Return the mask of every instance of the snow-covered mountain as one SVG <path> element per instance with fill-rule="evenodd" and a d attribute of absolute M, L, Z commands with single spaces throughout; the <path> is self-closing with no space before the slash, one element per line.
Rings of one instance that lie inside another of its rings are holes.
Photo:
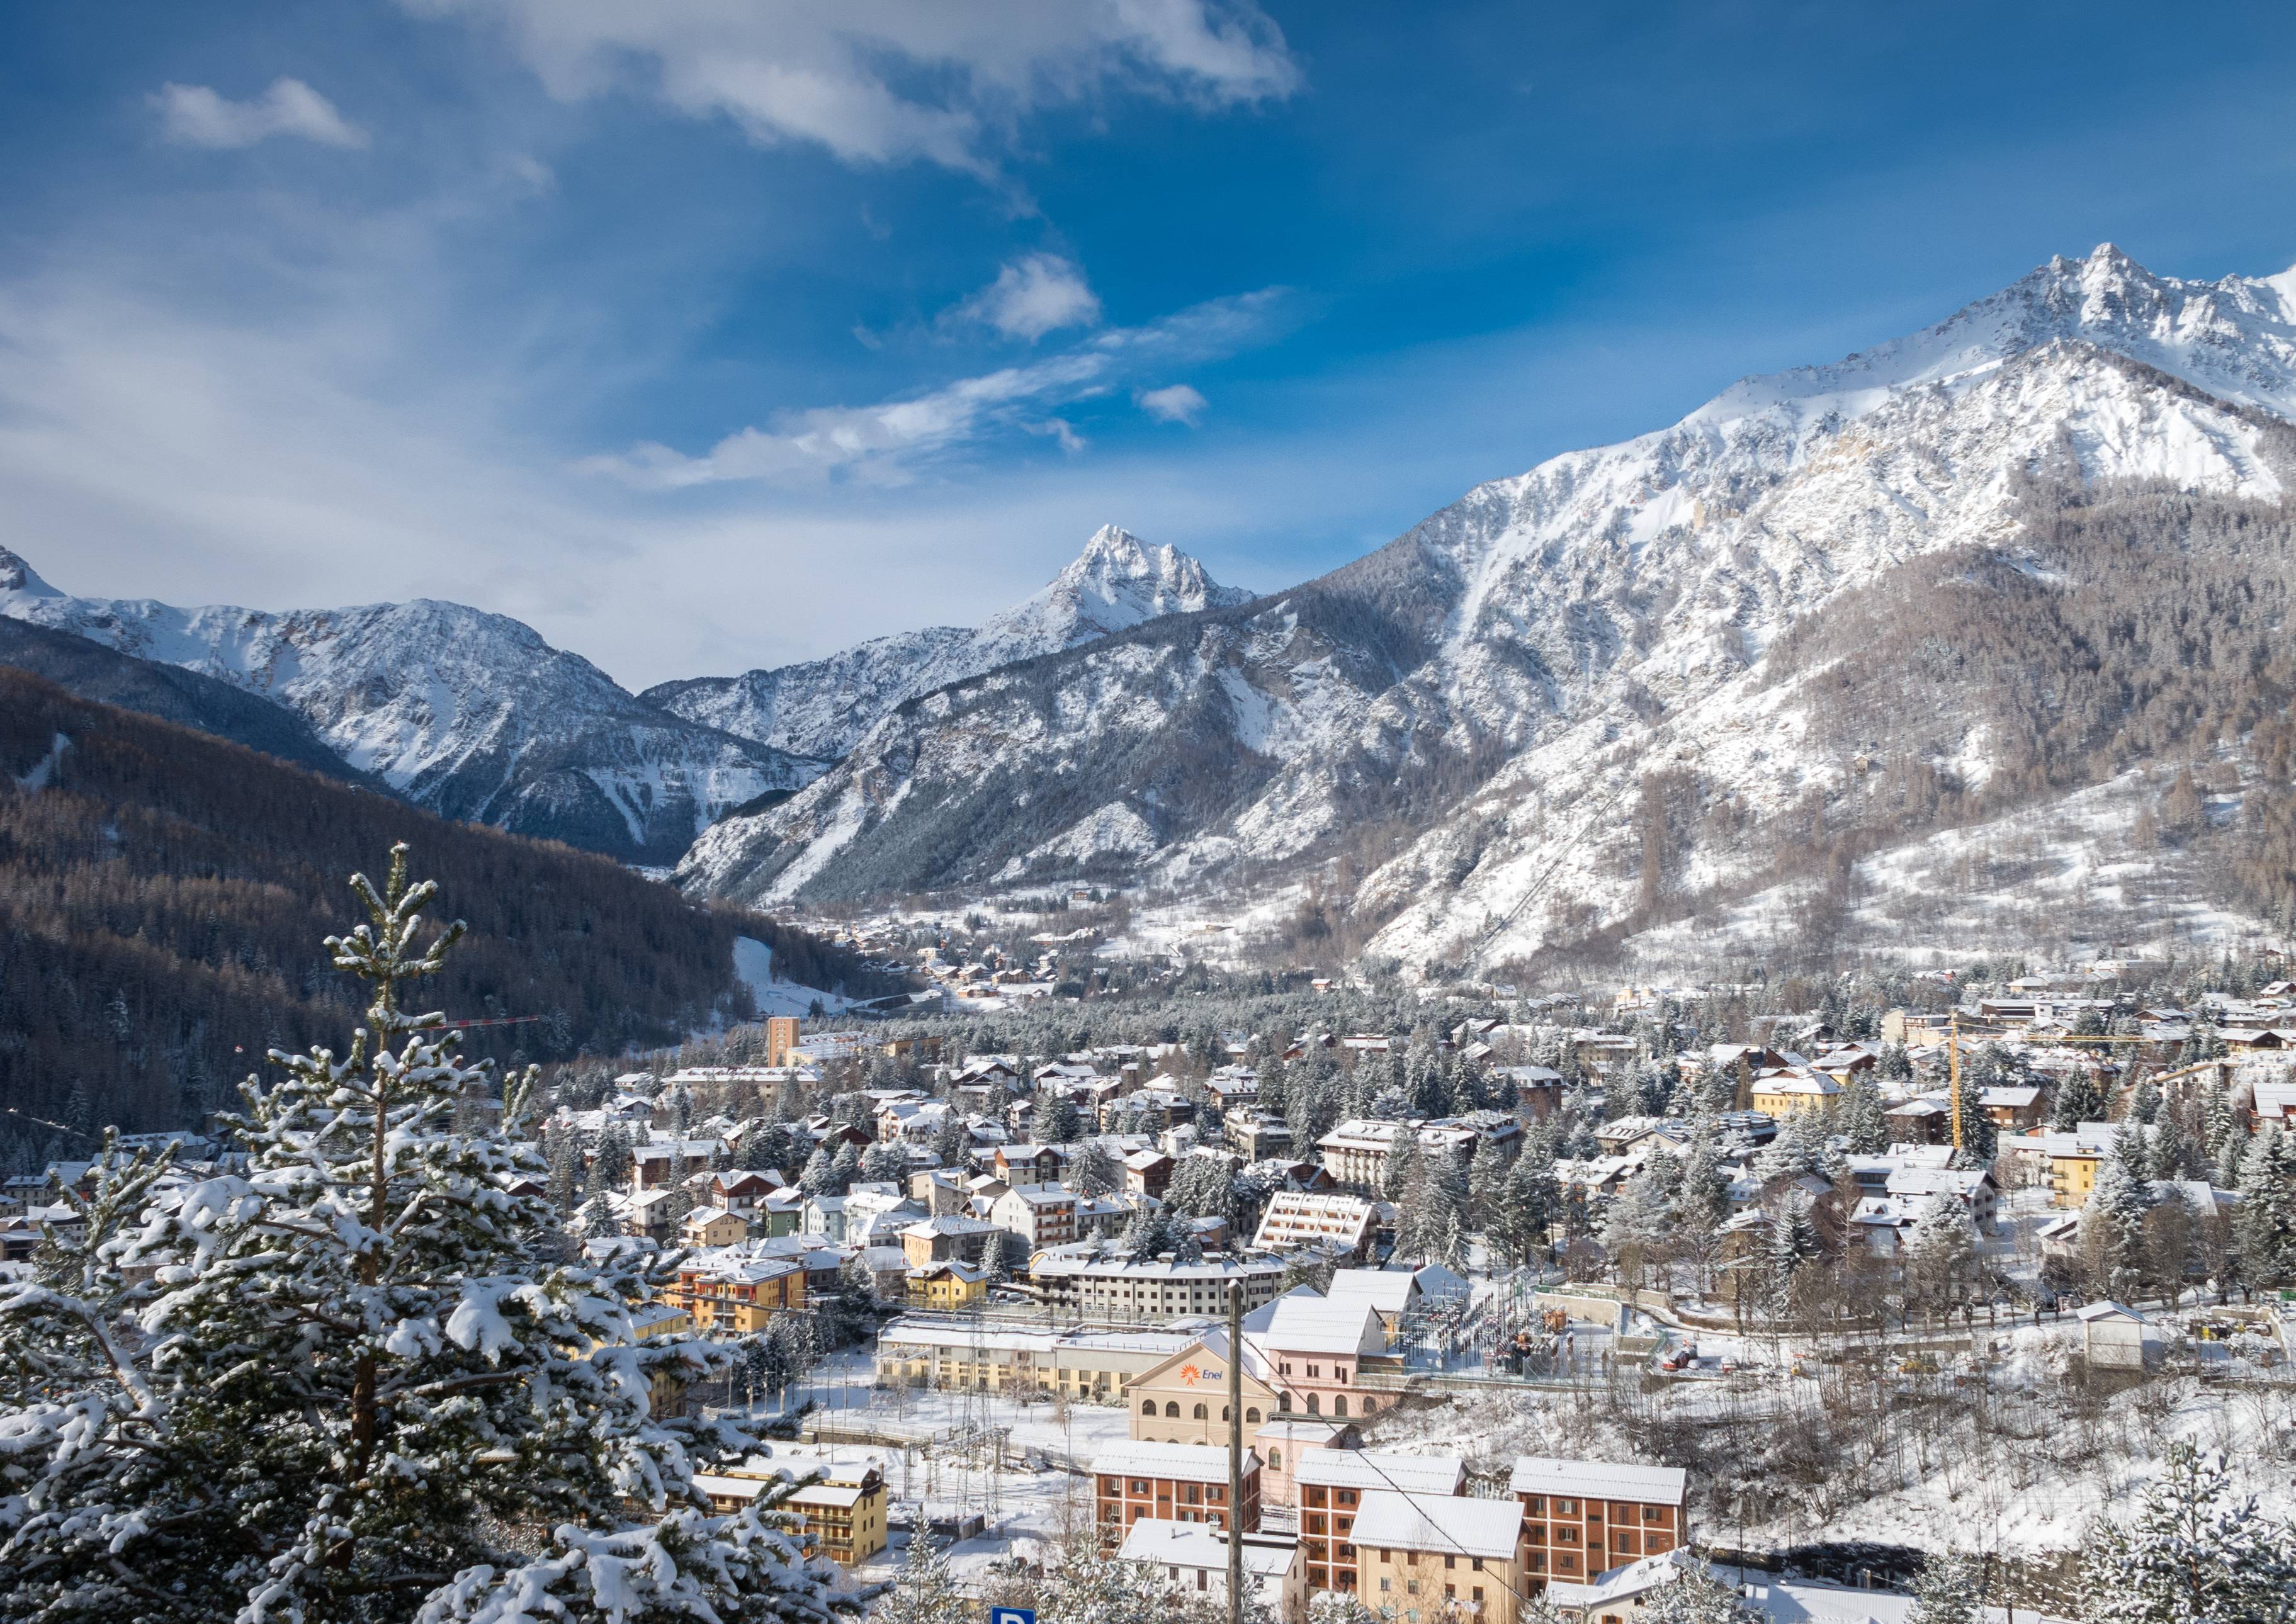
<path fill-rule="evenodd" d="M 1834 363 L 1742 381 L 1669 428 L 1483 485 L 1377 552 L 1291 593 L 1178 621 L 1154 621 L 1050 658 L 953 684 L 881 718 L 834 769 L 783 806 L 711 828 L 679 871 L 692 890 L 736 897 L 860 896 L 933 887 L 996 887 L 1080 877 L 1244 889 L 1299 883 L 1375 935 L 1368 950 L 1422 966 L 1497 962 L 1628 920 L 1667 892 L 1713 892 L 1766 872 L 1882 768 L 1916 766 L 1964 790 L 1980 785 L 2006 745 L 1949 714 L 1907 738 L 1843 739 L 1824 668 L 1771 660 L 1778 640 L 1913 559 L 1957 547 L 2014 551 L 2040 493 L 2146 480 L 2223 497 L 2278 503 L 2296 482 L 2296 275 L 2202 282 L 2155 276 L 2107 244 L 2082 259 L 2058 258 L 1938 325 Z"/>
<path fill-rule="evenodd" d="M 672 863 L 709 822 L 766 792 L 800 787 L 819 766 L 646 706 L 580 657 L 553 648 L 521 621 L 432 599 L 324 611 L 269 612 L 225 606 L 183 609 L 152 601 L 70 597 L 42 579 L 20 556 L 0 548 L 0 614 L 70 633 L 144 660 L 187 668 L 277 702 L 302 718 L 344 760 L 426 808 L 641 862 Z"/>
<path fill-rule="evenodd" d="M 803 756 L 830 759 L 842 755 L 879 718 L 912 697 L 1006 664 L 1069 649 L 1160 617 L 1231 606 L 1250 601 L 1250 593 L 1217 585 L 1198 561 L 1168 545 L 1151 548 L 1120 527 L 1108 525 L 1096 531 L 1081 552 L 1046 587 L 976 629 L 934 627 L 874 639 L 826 658 L 731 677 L 676 680 L 644 692 L 641 698 L 690 719 Z"/>

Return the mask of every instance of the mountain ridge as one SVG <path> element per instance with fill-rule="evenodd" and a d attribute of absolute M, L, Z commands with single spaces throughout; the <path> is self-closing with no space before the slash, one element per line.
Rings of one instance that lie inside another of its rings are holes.
<path fill-rule="evenodd" d="M 548 838 L 633 862 L 670 863 L 718 815 L 772 790 L 798 788 L 819 766 L 644 705 L 582 656 L 554 648 L 522 621 L 428 597 L 330 610 L 266 611 L 219 604 L 184 609 L 152 600 L 71 597 L 47 583 L 16 553 L 0 548 L 0 614 L 72 634 L 133 657 L 189 669 L 287 707 L 354 769 L 372 774 L 413 804 L 456 818 Z"/>
<path fill-rule="evenodd" d="M 1120 632 L 1155 619 L 1249 603 L 1254 595 L 1214 582 L 1201 562 L 1168 545 L 1151 548 L 1121 526 L 1103 525 L 1046 587 L 974 628 L 930 627 L 874 638 L 817 660 L 746 672 L 738 677 L 678 679 L 647 689 L 639 697 L 683 717 L 800 755 L 829 760 L 842 755 L 881 716 L 922 693 L 985 671 Z"/>
<path fill-rule="evenodd" d="M 2161 279 L 2106 244 L 2083 260 L 2054 260 L 1939 323 L 1825 366 L 1742 381 L 1671 426 L 1481 484 L 1382 548 L 1242 612 L 1076 648 L 1017 671 L 971 677 L 887 715 L 834 769 L 777 808 L 713 827 L 687 855 L 680 882 L 708 895 L 861 898 L 891 889 L 986 890 L 1076 878 L 1160 887 L 1334 885 L 1374 931 L 1367 949 L 1418 964 L 1518 956 L 1635 908 L 1643 889 L 1635 842 L 1597 824 L 1635 799 L 1610 782 L 1589 796 L 1578 778 L 1667 771 L 1701 758 L 1686 730 L 1764 714 L 1742 683 L 1779 636 L 1839 592 L 1926 551 L 2012 540 L 2031 488 L 2144 480 L 2276 503 L 2296 486 L 2286 416 L 2296 406 L 2296 310 L 2281 279 Z M 1737 751 L 1750 818 L 1841 791 L 1842 764 L 1782 749 L 1774 759 Z M 1668 884 L 1720 883 L 1723 842 L 1708 842 Z"/>

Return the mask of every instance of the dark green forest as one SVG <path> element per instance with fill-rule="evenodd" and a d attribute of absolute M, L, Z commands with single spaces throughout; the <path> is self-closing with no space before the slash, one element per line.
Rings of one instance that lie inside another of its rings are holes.
<path fill-rule="evenodd" d="M 393 841 L 411 842 L 414 872 L 441 883 L 433 917 L 465 919 L 470 933 L 424 1001 L 455 1019 L 538 1014 L 539 1022 L 471 1031 L 467 1052 L 546 1061 L 677 1042 L 717 1016 L 747 1018 L 754 1006 L 732 971 L 734 938 L 748 934 L 775 947 L 776 970 L 806 985 L 880 991 L 845 950 L 746 911 L 698 905 L 603 857 L 436 816 L 198 732 L 78 697 L 26 671 L 0 666 L 0 1161 L 68 1153 L 81 1142 L 26 1121 L 45 1117 L 84 1133 L 105 1122 L 135 1132 L 192 1125 L 234 1093 L 268 1048 L 345 1043 L 359 1003 L 356 984 L 329 965 L 322 939 L 357 922 L 346 878 L 358 869 L 380 876 Z"/>

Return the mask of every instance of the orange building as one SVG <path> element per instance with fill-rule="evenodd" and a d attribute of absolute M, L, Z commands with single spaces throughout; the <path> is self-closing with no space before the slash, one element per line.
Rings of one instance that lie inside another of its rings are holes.
<path fill-rule="evenodd" d="M 1522 1456 L 1514 1466 L 1511 1487 L 1521 1507 L 1522 1577 L 1527 1585 L 1543 1588 L 1548 1579 L 1584 1583 L 1596 1574 L 1687 1544 L 1687 1473 L 1680 1469 Z"/>

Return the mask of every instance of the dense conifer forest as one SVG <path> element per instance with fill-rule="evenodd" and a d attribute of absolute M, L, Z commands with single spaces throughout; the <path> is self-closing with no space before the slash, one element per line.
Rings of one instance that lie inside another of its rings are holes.
<path fill-rule="evenodd" d="M 742 910 L 705 907 L 603 857 L 444 819 L 181 726 L 78 698 L 29 673 L 0 666 L 0 1160 L 18 1163 L 72 1152 L 78 1140 L 27 1120 L 45 1118 L 82 1132 L 109 1121 L 132 1131 L 188 1126 L 223 1102 L 268 1049 L 335 1041 L 357 1003 L 357 986 L 330 966 L 318 942 L 344 915 L 343 877 L 404 839 L 468 918 L 469 934 L 448 971 L 424 991 L 454 1019 L 538 1014 L 539 1022 L 472 1031 L 470 1053 L 552 1060 L 676 1042 L 696 1028 L 754 1013 L 750 991 L 734 977 L 734 938 L 748 934 L 775 947 L 776 969 L 803 985 L 879 990 L 844 951 Z"/>

